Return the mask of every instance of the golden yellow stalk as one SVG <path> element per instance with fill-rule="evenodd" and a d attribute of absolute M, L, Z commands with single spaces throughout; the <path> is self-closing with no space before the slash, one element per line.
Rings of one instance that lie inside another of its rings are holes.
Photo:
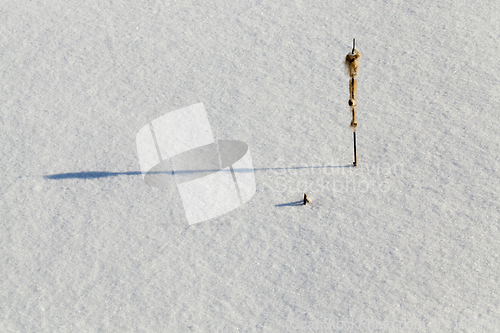
<path fill-rule="evenodd" d="M 356 147 L 356 128 L 358 125 L 356 118 L 356 108 L 357 104 L 356 100 L 357 86 L 357 82 L 355 78 L 357 76 L 359 67 L 361 53 L 355 49 L 355 41 L 353 38 L 353 48 L 350 54 L 346 54 L 345 61 L 346 73 L 350 76 L 349 87 L 350 98 L 348 103 L 351 109 L 352 115 L 352 119 L 350 127 L 353 131 L 354 135 L 354 166 L 358 165 L 357 164 Z"/>

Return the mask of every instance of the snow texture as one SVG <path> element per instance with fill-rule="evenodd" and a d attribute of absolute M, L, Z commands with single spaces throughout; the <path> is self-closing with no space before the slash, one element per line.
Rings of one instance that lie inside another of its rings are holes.
<path fill-rule="evenodd" d="M 500 158 L 499 83 L 500 1 L 431 0 L 354 2 L 289 0 L 205 1 L 5 1 L 0 8 L 0 166 L 3 174 L 0 180 L 0 332 L 269 332 L 320 331 L 399 332 L 500 332 Z M 239 140 L 248 144 L 255 172 L 256 193 L 249 201 L 229 213 L 202 223 L 189 226 L 177 188 L 155 188 L 143 182 L 135 141 L 138 130 L 156 118 L 196 103 L 204 103 L 215 140 Z M 344 72 L 344 57 L 351 51 L 353 38 L 362 54 L 357 79 L 357 127 L 358 168 L 352 167 L 353 155 L 348 76 Z M 305 192 L 312 203 L 300 206 Z"/>

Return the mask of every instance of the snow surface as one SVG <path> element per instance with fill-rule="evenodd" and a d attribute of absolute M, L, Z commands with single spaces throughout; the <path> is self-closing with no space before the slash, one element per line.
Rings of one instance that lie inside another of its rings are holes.
<path fill-rule="evenodd" d="M 194 332 L 391 331 L 426 332 L 469 331 L 500 332 L 500 233 L 499 90 L 500 1 L 431 0 L 354 2 L 344 1 L 130 1 L 40 2 L 4 0 L 0 9 L 1 196 L 0 201 L 0 332 Z M 136 132 L 150 121 L 166 113 L 203 101 L 216 140 L 242 140 L 250 146 L 257 184 L 256 196 L 234 211 L 206 222 L 189 226 L 176 188 L 158 189 L 143 183 L 135 143 Z M 362 55 L 358 83 L 358 168 L 352 165 L 348 79 L 342 61 L 351 48 L 353 37 Z M 295 205 L 306 191 L 312 202 L 307 206 Z"/>

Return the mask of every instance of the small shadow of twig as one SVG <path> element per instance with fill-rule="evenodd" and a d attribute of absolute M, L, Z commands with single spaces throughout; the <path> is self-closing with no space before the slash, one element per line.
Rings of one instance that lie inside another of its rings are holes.
<path fill-rule="evenodd" d="M 303 204 L 303 200 L 298 201 L 289 203 L 280 204 L 274 206 L 276 207 L 293 206 L 302 206 Z"/>

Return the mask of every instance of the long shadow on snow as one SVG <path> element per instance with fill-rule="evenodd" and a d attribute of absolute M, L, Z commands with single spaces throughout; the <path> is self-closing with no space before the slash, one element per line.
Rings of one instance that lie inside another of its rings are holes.
<path fill-rule="evenodd" d="M 95 171 L 81 171 L 83 172 L 62 173 L 42 176 L 46 179 L 58 180 L 63 179 L 94 179 L 108 177 L 112 177 L 124 175 L 141 175 L 141 171 L 119 172 Z M 316 169 L 325 168 L 325 169 L 342 168 L 352 167 L 352 165 L 346 165 L 342 166 L 322 166 L 308 167 L 268 168 L 256 168 L 252 170 L 256 171 L 284 170 Z M 216 172 L 221 170 L 178 170 L 174 173 L 188 173 L 207 172 L 209 171 Z M 233 169 L 235 173 L 251 172 L 252 169 L 246 168 L 241 168 L 237 169 Z M 149 172 L 152 173 L 159 174 L 166 173 L 164 174 L 171 173 L 170 171 L 160 171 L 158 172 Z"/>

